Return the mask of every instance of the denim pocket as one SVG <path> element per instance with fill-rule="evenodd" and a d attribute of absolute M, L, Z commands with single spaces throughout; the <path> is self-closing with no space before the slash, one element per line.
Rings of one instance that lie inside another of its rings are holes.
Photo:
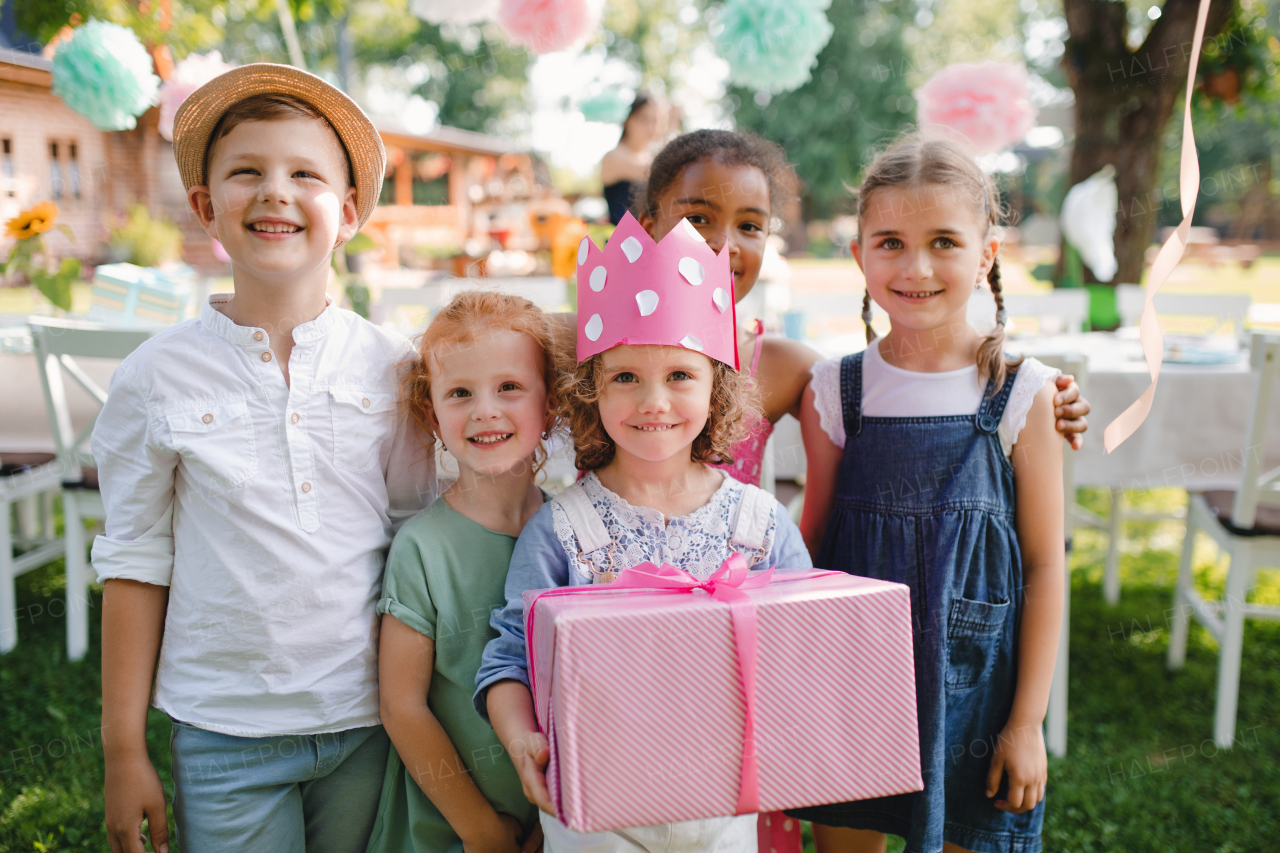
<path fill-rule="evenodd" d="M 948 623 L 948 664 L 944 683 L 947 689 L 961 690 L 973 688 L 988 679 L 999 655 L 1004 625 L 1009 613 L 1010 602 L 986 602 L 962 598 L 952 600 Z"/>

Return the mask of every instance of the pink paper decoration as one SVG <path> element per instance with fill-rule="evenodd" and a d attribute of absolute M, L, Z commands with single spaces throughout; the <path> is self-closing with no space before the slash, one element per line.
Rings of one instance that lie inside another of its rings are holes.
<path fill-rule="evenodd" d="M 727 247 L 717 255 L 688 220 L 682 220 L 657 244 L 630 213 L 626 213 L 602 251 L 586 236 L 580 241 L 577 257 L 578 362 L 619 345 L 649 345 L 680 346 L 695 350 L 737 369 L 738 360 L 732 271 Z"/>
<path fill-rule="evenodd" d="M 159 106 L 160 110 L 158 130 L 164 139 L 172 141 L 174 118 L 178 108 L 185 99 L 199 87 L 234 67 L 222 61 L 221 53 L 215 50 L 207 54 L 190 54 L 177 63 L 171 76 L 159 87 Z"/>
<path fill-rule="evenodd" d="M 1022 139 L 1034 125 L 1038 109 L 1030 102 L 1027 71 L 1023 64 L 986 61 L 981 63 L 956 63 L 944 67 L 916 92 L 919 123 L 923 129 L 944 128 L 961 133 L 971 144 L 976 155 L 994 153 Z"/>
<path fill-rule="evenodd" d="M 598 4 L 585 0 L 501 0 L 498 19 L 500 26 L 511 40 L 527 47 L 535 53 L 548 53 L 564 49 L 585 38 L 598 24 L 601 11 Z"/>

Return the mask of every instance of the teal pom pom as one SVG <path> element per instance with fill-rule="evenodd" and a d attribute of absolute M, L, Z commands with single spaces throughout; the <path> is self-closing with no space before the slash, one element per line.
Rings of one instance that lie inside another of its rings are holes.
<path fill-rule="evenodd" d="M 579 102 L 579 108 L 587 121 L 615 124 L 620 124 L 624 122 L 629 112 L 630 106 L 616 90 L 609 89 Z"/>
<path fill-rule="evenodd" d="M 736 85 L 773 93 L 792 91 L 807 82 L 818 54 L 833 34 L 833 28 L 824 13 L 831 0 L 728 0 L 724 4 L 719 29 L 715 36 L 718 52 L 730 64 L 730 81 Z"/>
<path fill-rule="evenodd" d="M 72 109 L 88 118 L 97 128 L 106 131 L 133 129 L 136 125 L 135 118 L 155 102 L 160 80 L 152 71 L 152 59 L 130 28 L 97 20 L 91 20 L 76 29 L 70 41 L 59 46 L 53 58 L 53 91 Z"/>

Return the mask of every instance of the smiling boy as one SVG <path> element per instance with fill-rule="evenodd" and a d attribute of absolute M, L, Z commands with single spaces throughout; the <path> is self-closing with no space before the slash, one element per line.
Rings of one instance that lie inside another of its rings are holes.
<path fill-rule="evenodd" d="M 103 584 L 103 739 L 106 764 L 106 822 L 112 851 L 141 851 L 144 818 L 154 850 L 168 849 L 164 792 L 146 749 L 147 700 L 171 716 L 175 819 L 183 850 L 363 851 L 376 809 L 389 744 L 378 718 L 376 607 L 386 550 L 397 527 L 435 497 L 433 458 L 396 410 L 396 369 L 408 346 L 327 300 L 325 292 L 332 252 L 356 234 L 375 206 L 386 159 L 378 133 L 355 104 L 321 79 L 286 66 L 259 64 L 234 69 L 199 89 L 184 103 L 175 120 L 174 149 L 193 213 L 231 257 L 235 293 L 212 296 L 197 318 L 159 333 L 120 365 L 92 438 L 108 520 L 92 551 L 95 568 Z"/>

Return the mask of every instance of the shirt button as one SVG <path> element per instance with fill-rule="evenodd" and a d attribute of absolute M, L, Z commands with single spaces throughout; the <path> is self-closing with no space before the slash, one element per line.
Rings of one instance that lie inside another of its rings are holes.
<path fill-rule="evenodd" d="M 264 338 L 264 335 L 262 331 L 256 331 L 253 336 L 255 341 L 261 342 Z"/>
<path fill-rule="evenodd" d="M 362 406 L 367 408 L 371 405 L 370 401 L 367 397 L 362 399 Z"/>
<path fill-rule="evenodd" d="M 300 418 L 299 414 L 293 413 L 291 417 L 291 422 L 297 424 Z"/>
<path fill-rule="evenodd" d="M 213 418 L 212 414 L 207 414 L 202 415 L 202 420 L 206 425 L 212 422 Z"/>
<path fill-rule="evenodd" d="M 312 487 L 309 482 L 304 482 L 301 487 L 301 490 L 305 493 L 310 491 Z"/>
<path fill-rule="evenodd" d="M 263 362 L 270 362 L 272 357 L 270 352 L 262 352 L 261 358 Z"/>

